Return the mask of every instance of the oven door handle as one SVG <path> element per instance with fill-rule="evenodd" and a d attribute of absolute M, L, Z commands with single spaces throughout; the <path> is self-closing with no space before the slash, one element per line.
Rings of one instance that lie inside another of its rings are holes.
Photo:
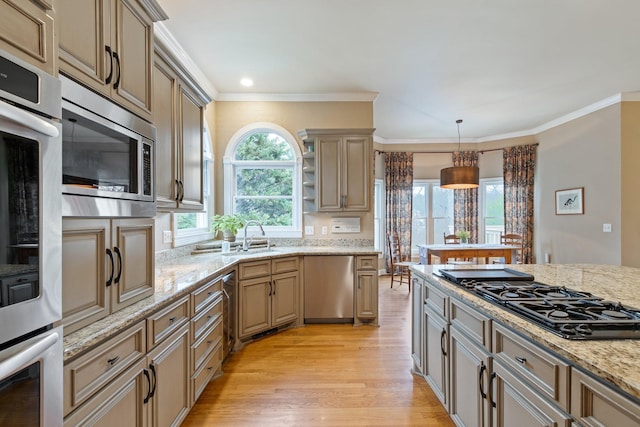
<path fill-rule="evenodd" d="M 0 353 L 0 378 L 7 378 L 22 368 L 27 366 L 39 357 L 48 349 L 56 344 L 60 338 L 58 333 L 54 332 L 44 337 L 38 337 L 27 340 L 1 352 Z"/>
<path fill-rule="evenodd" d="M 53 125 L 31 113 L 9 104 L 5 102 L 0 101 L 0 116 L 24 126 L 25 126 L 33 130 L 50 137 L 57 137 L 59 133 L 58 129 Z"/>

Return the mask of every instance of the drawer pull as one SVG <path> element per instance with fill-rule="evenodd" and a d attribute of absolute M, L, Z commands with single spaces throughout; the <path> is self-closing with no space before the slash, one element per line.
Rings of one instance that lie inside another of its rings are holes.
<path fill-rule="evenodd" d="M 214 317 L 212 315 L 208 315 L 207 318 L 207 320 L 210 320 Z"/>
<path fill-rule="evenodd" d="M 447 353 L 445 349 L 445 343 L 446 331 L 444 328 L 441 333 L 441 351 L 443 356 L 447 356 Z"/>
<path fill-rule="evenodd" d="M 109 366 L 110 367 L 114 366 L 118 361 L 120 358 L 120 356 L 116 356 L 112 358 L 107 360 L 107 363 Z"/>
<path fill-rule="evenodd" d="M 516 356 L 515 359 L 518 362 L 524 365 L 527 361 L 527 359 L 523 357 Z"/>
<path fill-rule="evenodd" d="M 176 318 L 176 316 L 172 316 L 174 317 L 169 318 L 169 323 L 171 324 L 175 322 Z"/>
<path fill-rule="evenodd" d="M 483 375 L 487 368 L 485 364 L 482 361 L 481 366 L 479 373 L 479 377 L 478 381 L 479 387 L 479 392 L 483 399 L 487 399 L 487 393 L 485 393 L 484 388 L 484 375 Z"/>
<path fill-rule="evenodd" d="M 211 345 L 213 342 L 213 340 L 208 340 L 207 343 L 209 345 Z"/>
<path fill-rule="evenodd" d="M 490 376 L 488 392 L 490 393 L 489 399 L 491 406 L 491 407 L 496 408 L 497 406 L 496 402 L 494 402 L 493 397 L 493 382 L 495 379 L 497 375 L 494 371 Z"/>
<path fill-rule="evenodd" d="M 152 387 L 151 382 L 151 378 L 148 370 L 147 369 L 143 369 L 143 373 L 147 380 L 148 386 L 148 391 L 146 396 L 143 401 L 144 404 L 146 404 L 149 400 L 151 397 L 151 391 Z"/>
<path fill-rule="evenodd" d="M 213 293 L 214 292 L 211 291 L 207 292 L 207 296 L 211 296 Z"/>

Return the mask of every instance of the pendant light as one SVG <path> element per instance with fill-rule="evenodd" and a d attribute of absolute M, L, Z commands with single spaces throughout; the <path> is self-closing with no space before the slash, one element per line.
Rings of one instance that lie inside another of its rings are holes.
<path fill-rule="evenodd" d="M 454 166 L 440 170 L 440 187 L 450 189 L 466 189 L 479 187 L 479 168 L 476 166 Z M 458 152 L 460 152 L 460 124 L 464 121 L 461 119 L 456 120 L 458 131 Z"/>

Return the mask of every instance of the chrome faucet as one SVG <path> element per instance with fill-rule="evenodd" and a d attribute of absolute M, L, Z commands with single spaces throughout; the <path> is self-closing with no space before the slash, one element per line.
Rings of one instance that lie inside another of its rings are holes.
<path fill-rule="evenodd" d="M 244 231 L 244 236 L 242 250 L 244 251 L 248 251 L 248 247 L 251 242 L 253 239 L 252 237 L 249 242 L 248 244 L 247 240 L 247 228 L 251 225 L 256 225 L 260 228 L 262 236 L 266 235 L 262 225 L 257 221 L 255 220 L 250 220 L 245 224 Z"/>

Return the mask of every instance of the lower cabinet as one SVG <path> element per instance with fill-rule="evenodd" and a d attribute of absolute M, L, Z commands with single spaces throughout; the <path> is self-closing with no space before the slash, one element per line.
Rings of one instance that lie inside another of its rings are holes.
<path fill-rule="evenodd" d="M 450 330 L 450 394 L 449 413 L 452 419 L 458 426 L 477 427 L 490 425 L 491 406 L 490 401 L 490 395 L 488 391 L 491 368 L 491 358 L 489 353 L 483 348 L 468 338 L 456 328 L 452 326 Z"/>
<path fill-rule="evenodd" d="M 424 372 L 425 378 L 431 387 L 434 393 L 446 409 L 448 405 L 449 371 L 448 342 L 449 326 L 447 321 L 427 305 L 424 305 L 424 356 L 425 354 Z"/>
<path fill-rule="evenodd" d="M 573 422 L 572 418 L 542 397 L 531 387 L 498 360 L 494 360 L 490 384 L 492 391 L 491 395 L 493 409 L 492 426 L 497 427 L 507 427 L 511 426 L 526 427 L 561 426 L 571 426 Z"/>
<path fill-rule="evenodd" d="M 239 338 L 245 338 L 294 321 L 298 318 L 299 308 L 299 260 L 297 256 L 270 260 L 265 260 L 242 263 L 239 267 Z"/>
<path fill-rule="evenodd" d="M 412 304 L 412 337 L 411 348 L 413 364 L 413 372 L 421 375 L 423 372 L 424 359 L 423 344 L 424 318 L 422 314 L 423 310 L 423 287 L 421 279 L 415 278 L 415 276 L 412 280 L 411 294 Z"/>
<path fill-rule="evenodd" d="M 356 256 L 356 293 L 355 297 L 356 305 L 354 324 L 358 324 L 362 320 L 366 321 L 377 320 L 378 314 L 378 283 L 377 260 L 377 255 L 369 256 Z"/>

